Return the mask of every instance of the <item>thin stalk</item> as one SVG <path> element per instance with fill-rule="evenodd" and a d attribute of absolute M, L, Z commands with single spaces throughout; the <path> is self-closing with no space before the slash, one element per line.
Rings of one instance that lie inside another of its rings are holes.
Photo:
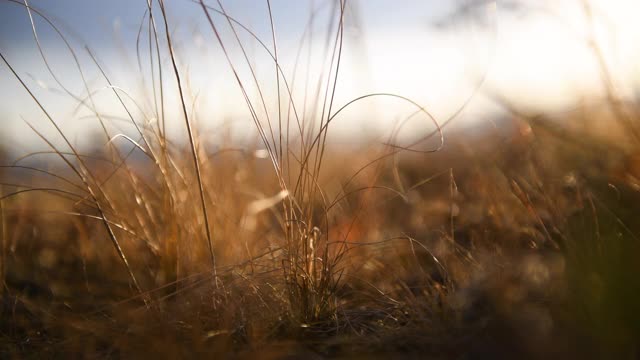
<path fill-rule="evenodd" d="M 181 107 L 185 121 L 194 165 L 198 184 L 202 211 L 204 217 L 206 238 L 207 238 L 209 251 L 217 287 L 217 275 L 215 254 L 213 250 L 213 245 L 205 197 L 204 186 L 202 180 L 198 154 L 194 136 L 186 105 L 181 78 L 177 65 L 168 24 L 168 20 L 164 4 L 164 0 L 159 0 L 160 7 L 165 27 L 166 39 L 174 74 L 176 79 L 180 98 Z"/>

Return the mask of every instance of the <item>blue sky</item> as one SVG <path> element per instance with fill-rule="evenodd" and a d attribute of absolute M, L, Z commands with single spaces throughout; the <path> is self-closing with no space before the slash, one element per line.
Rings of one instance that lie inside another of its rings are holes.
<path fill-rule="evenodd" d="M 552 111 L 572 106 L 583 99 L 602 97 L 597 65 L 585 40 L 592 30 L 601 45 L 621 96 L 630 97 L 639 89 L 640 30 L 633 15 L 640 11 L 640 4 L 626 0 L 590 0 L 595 14 L 593 24 L 587 24 L 578 0 L 519 0 L 523 11 L 512 12 L 512 1 L 481 1 L 477 11 L 481 18 L 470 18 L 451 28 L 437 28 L 436 22 L 447 19 L 459 2 L 407 0 L 352 0 L 349 4 L 343 61 L 336 102 L 341 104 L 361 94 L 372 92 L 391 92 L 410 97 L 427 107 L 440 120 L 446 119 L 474 92 L 481 78 L 487 76 L 482 88 L 504 93 L 524 107 Z M 106 84 L 82 47 L 88 44 L 98 57 L 114 84 L 124 89 L 148 109 L 149 74 L 137 69 L 135 39 L 147 3 L 143 0 L 89 1 L 85 0 L 31 0 L 30 5 L 41 10 L 62 29 L 78 53 L 90 87 L 96 91 Z M 182 72 L 189 82 L 194 108 L 198 109 L 198 124 L 203 128 L 213 128 L 230 119 L 237 122 L 236 131 L 241 133 L 252 127 L 240 92 L 198 4 L 188 0 L 167 0 L 170 25 Z M 321 80 L 329 60 L 324 45 L 332 2 L 327 0 L 272 0 L 272 6 L 282 66 L 290 79 L 297 68 L 298 86 L 293 90 L 299 103 L 306 88 Z M 81 142 L 85 131 L 95 125 L 67 95 L 63 95 L 38 54 L 24 7 L 9 1 L 0 2 L 0 50 L 63 126 Z M 21 146 L 34 138 L 24 126 L 24 118 L 46 133 L 51 130 L 37 109 L 4 65 L 0 63 L 0 90 L 5 94 L 0 101 L 0 115 L 5 123 L 0 136 Z M 355 106 L 336 126 L 336 132 L 350 134 L 363 128 L 383 132 L 412 108 L 388 99 L 378 99 Z M 79 75 L 61 41 L 42 20 L 36 18 L 36 26 L 46 54 L 57 76 L 71 91 L 80 96 L 85 93 Z M 265 0 L 222 1 L 227 12 L 257 33 L 268 45 L 272 44 Z M 272 61 L 249 36 L 241 36 L 272 112 L 274 108 L 275 86 Z M 257 98 L 257 92 L 240 52 L 223 18 L 217 15 L 214 20 L 251 95 Z M 501 110 L 479 92 L 458 124 L 481 122 Z M 123 113 L 111 95 L 103 90 L 97 98 L 101 111 L 116 116 Z M 314 38 L 301 45 L 300 40 L 313 8 L 320 9 L 315 19 Z M 432 126 L 422 119 L 407 127 L 407 134 L 432 130 Z M 173 117 L 179 118 L 176 103 L 167 105 Z M 175 121 L 172 125 L 179 134 L 181 122 Z M 302 56 L 296 68 L 295 59 L 300 49 Z"/>
<path fill-rule="evenodd" d="M 32 0 L 28 3 L 33 7 L 41 10 L 53 20 L 83 37 L 86 42 L 110 44 L 113 40 L 113 26 L 116 22 L 121 24 L 129 40 L 134 37 L 146 7 L 146 0 L 118 0 L 102 1 L 72 0 Z M 349 7 L 357 11 L 361 22 L 367 27 L 399 28 L 417 26 L 427 26 L 435 20 L 452 10 L 454 2 L 410 0 L 394 1 L 376 0 L 348 2 Z M 312 6 L 327 9 L 331 6 L 328 1 L 290 0 L 273 0 L 271 4 L 279 36 L 287 37 L 301 30 L 306 23 Z M 33 38 L 25 9 L 22 5 L 6 1 L 0 5 L 0 33 L 5 34 L 1 40 L 4 45 L 17 45 L 31 42 Z M 267 31 L 269 26 L 266 1 L 246 0 L 223 1 L 226 11 L 247 25 L 261 33 Z M 166 0 L 171 20 L 176 26 L 196 25 L 205 26 L 205 19 L 199 4 L 190 0 Z M 211 1 L 206 3 L 216 7 L 217 3 Z M 42 36 L 46 36 L 50 32 L 44 31 Z M 327 21 L 323 18 L 317 21 Z"/>

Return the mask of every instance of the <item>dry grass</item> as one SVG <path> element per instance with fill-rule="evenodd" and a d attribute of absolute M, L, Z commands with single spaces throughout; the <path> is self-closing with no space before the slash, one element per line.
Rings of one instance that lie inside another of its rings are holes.
<path fill-rule="evenodd" d="M 344 3 L 338 3 L 331 69 L 316 107 L 324 108 L 314 122 L 297 113 L 284 72 L 279 67 L 276 45 L 264 46 L 272 54 L 280 105 L 275 118 L 260 117 L 265 101 L 246 101 L 261 136 L 260 147 L 207 149 L 193 124 L 181 71 L 174 60 L 169 67 L 151 66 L 166 79 L 149 89 L 156 103 L 154 119 L 130 117 L 136 136 L 110 133 L 106 125 L 96 137 L 104 146 L 91 153 L 79 153 L 39 101 L 31 95 L 65 143 L 64 148 L 41 136 L 51 151 L 9 161 L 0 170 L 0 207 L 2 276 L 0 350 L 3 357 L 123 357 L 156 356 L 175 358 L 211 355 L 245 358 L 322 357 L 486 357 L 491 356 L 633 358 L 639 356 L 640 289 L 637 234 L 638 162 L 635 139 L 598 137 L 598 133 L 561 127 L 559 122 L 587 124 L 595 119 L 565 113 L 559 120 L 518 114 L 480 136 L 451 135 L 443 147 L 441 128 L 424 138 L 437 144 L 434 150 L 418 143 L 408 148 L 395 147 L 393 134 L 386 145 L 367 144 L 366 150 L 341 149 L 327 144 L 329 124 L 342 109 L 332 102 L 339 69 Z M 177 86 L 190 141 L 185 146 L 169 143 L 164 129 L 162 86 Z M 152 60 L 164 49 L 175 60 L 162 0 L 146 19 Z M 230 17 L 212 18 L 226 13 L 220 3 L 216 10 L 201 4 L 215 38 L 224 49 L 217 27 L 224 24 L 234 31 L 246 31 Z M 623 126 L 636 126 L 638 118 L 627 104 L 610 103 L 627 111 Z M 96 109 L 90 94 L 79 100 L 89 109 Z M 131 151 L 124 151 L 115 140 L 129 142 Z M 364 96 L 391 96 L 414 103 L 395 94 L 373 94 Z M 426 110 L 416 106 L 417 113 L 431 120 Z M 60 165 L 46 165 L 51 157 L 60 159 Z M 5 65 L 13 72 L 11 62 L 0 52 Z M 17 71 L 15 77 L 30 92 Z M 31 8 L 29 15 L 44 15 Z"/>

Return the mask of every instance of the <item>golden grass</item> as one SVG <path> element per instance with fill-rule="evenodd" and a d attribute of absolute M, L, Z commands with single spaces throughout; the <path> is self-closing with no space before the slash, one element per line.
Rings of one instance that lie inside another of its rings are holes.
<path fill-rule="evenodd" d="M 42 136 L 50 151 L 7 162 L 0 170 L 2 184 L 0 200 L 2 298 L 0 332 L 0 354 L 5 357 L 80 355 L 84 357 L 182 357 L 216 355 L 251 358 L 379 356 L 479 357 L 494 356 L 632 358 L 638 356 L 640 287 L 638 278 L 637 157 L 633 140 L 600 138 L 597 133 L 564 128 L 554 119 L 516 114 L 499 128 L 470 140 L 463 134 L 449 136 L 444 147 L 441 125 L 424 138 L 441 142 L 433 149 L 394 146 L 394 133 L 386 144 L 367 144 L 367 150 L 331 148 L 325 138 L 331 122 L 343 109 L 333 103 L 341 49 L 344 3 L 339 2 L 333 49 L 335 56 L 324 95 L 315 101 L 323 110 L 313 127 L 292 110 L 278 109 L 277 119 L 261 118 L 255 109 L 266 102 L 246 100 L 260 134 L 261 146 L 238 149 L 227 145 L 215 152 L 205 147 L 191 119 L 162 0 L 147 18 L 151 59 L 160 55 L 159 42 L 168 45 L 171 67 L 154 66 L 178 88 L 189 140 L 186 146 L 168 142 L 164 128 L 162 88 L 171 82 L 159 82 L 149 91 L 159 100 L 154 113 L 159 122 L 131 117 L 136 136 L 110 133 L 105 125 L 98 136 L 105 146 L 90 154 L 79 153 L 3 54 L 1 59 L 36 102 L 65 143 L 64 149 Z M 279 67 L 276 45 L 266 46 L 274 61 L 279 102 L 295 109 L 285 74 Z M 247 30 L 226 14 L 221 3 L 214 9 L 199 3 L 221 48 L 225 48 L 212 13 L 222 14 L 233 31 Z M 370 94 L 362 97 L 391 96 L 416 106 L 416 113 L 434 121 L 424 108 L 396 94 Z M 36 160 L 51 157 L 61 159 L 61 166 L 45 166 Z M 567 114 L 560 120 L 585 123 L 594 119 Z M 129 153 L 114 144 L 116 138 L 132 144 Z M 91 95 L 86 95 L 83 106 L 95 110 Z M 298 134 L 281 131 L 297 122 Z M 114 88 L 114 94 L 129 113 L 126 103 Z M 635 126 L 638 118 L 633 117 L 623 125 Z M 44 15 L 24 3 L 30 14 Z M 132 160 L 131 153 L 142 154 L 144 160 Z M 106 122 L 97 110 L 94 117 Z"/>

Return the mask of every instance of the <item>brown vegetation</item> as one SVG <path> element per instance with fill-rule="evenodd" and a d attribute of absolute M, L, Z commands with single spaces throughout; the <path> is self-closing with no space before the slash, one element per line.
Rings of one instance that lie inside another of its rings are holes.
<path fill-rule="evenodd" d="M 638 161 L 635 139 L 598 137 L 598 132 L 564 126 L 594 120 L 578 111 L 555 118 L 517 114 L 477 136 L 436 131 L 424 139 L 437 144 L 434 150 L 421 143 L 400 149 L 391 135 L 387 144 L 366 144 L 367 150 L 339 149 L 326 143 L 326 130 L 339 111 L 330 95 L 316 101 L 329 109 L 313 127 L 303 122 L 296 137 L 270 132 L 276 121 L 290 121 L 281 110 L 277 119 L 254 118 L 262 137 L 260 147 L 207 149 L 191 123 L 176 62 L 164 68 L 178 85 L 190 141 L 185 146 L 168 142 L 161 121 L 131 118 L 136 130 L 130 153 L 113 144 L 114 135 L 103 127 L 104 146 L 92 153 L 80 153 L 57 127 L 66 147 L 62 148 L 41 137 L 51 151 L 18 159 L 5 159 L 0 172 L 1 275 L 0 350 L 1 357 L 143 357 L 180 358 L 224 355 L 231 358 L 352 357 L 480 358 L 484 357 L 573 358 L 637 358 L 640 353 L 640 281 L 638 205 Z M 149 18 L 150 40 L 168 42 L 169 60 L 175 60 L 163 5 L 156 24 Z M 342 24 L 339 20 L 334 51 L 341 49 Z M 416 113 L 430 120 L 430 115 L 418 105 Z M 414 105 L 410 100 L 391 94 L 384 94 Z M 52 126 L 58 123 L 42 108 Z M 327 95 L 336 82 L 329 79 Z"/>

